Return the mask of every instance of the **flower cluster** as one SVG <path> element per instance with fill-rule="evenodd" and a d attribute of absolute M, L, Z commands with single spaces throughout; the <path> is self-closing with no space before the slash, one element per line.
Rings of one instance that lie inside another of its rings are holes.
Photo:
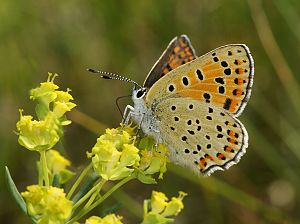
<path fill-rule="evenodd" d="M 54 84 L 54 80 L 57 74 L 53 75 L 49 72 L 48 81 L 40 84 L 40 86 L 30 91 L 30 98 L 37 101 L 36 114 L 39 120 L 33 120 L 33 117 L 29 115 L 23 115 L 20 109 L 20 119 L 16 124 L 19 137 L 18 140 L 19 144 L 30 150 L 35 151 L 43 151 L 51 149 L 59 140 L 62 130 L 61 131 L 62 126 L 70 124 L 70 121 L 65 118 L 65 113 L 70 110 L 77 105 L 69 101 L 73 100 L 73 98 L 69 93 L 70 90 L 65 91 L 58 91 L 58 86 Z"/>
<path fill-rule="evenodd" d="M 96 217 L 98 216 L 93 216 L 87 219 L 85 223 L 86 224 L 122 224 L 121 219 L 123 218 L 119 216 L 117 216 L 114 214 L 108 214 L 110 215 L 106 215 L 104 218 Z"/>
<path fill-rule="evenodd" d="M 128 126 L 121 125 L 121 127 L 114 129 L 107 129 L 105 134 L 100 136 L 97 140 L 97 142 L 90 153 L 88 153 L 88 157 L 92 159 L 93 166 L 96 173 L 106 180 L 119 180 L 131 175 L 136 171 L 137 177 L 141 182 L 149 184 L 156 183 L 156 182 L 152 175 L 156 173 L 160 173 L 159 178 L 162 178 L 164 172 L 166 172 L 167 154 L 167 149 L 161 144 L 156 148 L 147 138 L 141 139 L 139 146 L 143 146 L 145 150 L 139 150 L 135 145 L 137 141 L 133 129 Z"/>
<path fill-rule="evenodd" d="M 183 199 L 187 194 L 183 192 L 179 192 L 179 196 L 176 198 L 177 197 L 172 197 L 170 201 L 169 200 L 164 193 L 160 192 L 153 191 L 152 194 L 151 200 L 145 200 L 144 203 L 144 219 L 142 223 L 143 224 L 162 224 L 171 222 L 175 219 L 169 217 L 178 215 L 178 214 L 183 208 L 184 207 L 182 201 Z"/>
<path fill-rule="evenodd" d="M 119 128 L 106 129 L 105 133 L 98 138 L 96 144 L 86 156 L 92 160 L 89 165 L 85 167 L 67 192 L 63 188 L 76 174 L 67 169 L 72 163 L 53 148 L 59 141 L 63 133 L 63 126 L 71 123 L 66 117 L 66 113 L 77 105 L 72 102 L 73 98 L 70 94 L 70 90 L 60 91 L 58 86 L 54 82 L 56 75 L 49 73 L 48 80 L 40 84 L 40 86 L 30 91 L 30 98 L 36 102 L 36 120 L 30 115 L 24 115 L 20 109 L 20 119 L 16 124 L 19 143 L 30 151 L 34 151 L 40 153 L 40 159 L 37 163 L 38 173 L 38 185 L 28 186 L 26 191 L 19 193 L 7 169 L 6 172 L 8 184 L 13 196 L 22 209 L 31 219 L 33 223 L 44 224 L 79 224 L 78 221 L 108 198 L 113 192 L 132 179 L 136 179 L 146 184 L 155 184 L 157 179 L 161 179 L 166 171 L 168 151 L 162 144 L 158 144 L 150 137 L 139 138 L 133 127 L 121 124 Z M 183 207 L 182 200 L 186 194 L 180 191 L 178 198 L 173 197 L 170 201 L 163 193 L 153 191 L 151 199 L 144 202 L 144 215 L 143 224 L 162 224 L 173 221 L 173 217 L 177 215 Z M 85 224 L 121 224 L 122 217 L 114 214 L 109 214 L 101 218 L 95 215 L 85 220 Z M 108 181 L 112 181 L 110 190 L 106 185 Z"/>
<path fill-rule="evenodd" d="M 32 185 L 27 187 L 27 191 L 20 194 L 25 198 L 27 207 L 28 215 L 38 217 L 39 224 L 43 224 L 54 223 L 61 224 L 65 223 L 66 219 L 71 215 L 72 207 L 72 202 L 66 199 L 63 189 L 58 188 L 54 187 L 42 187 L 38 185 Z"/>
<path fill-rule="evenodd" d="M 138 178 L 141 182 L 148 184 L 152 184 L 156 182 L 152 175 L 156 173 L 159 173 L 159 179 L 163 179 L 163 174 L 167 171 L 166 167 L 168 160 L 167 156 L 169 152 L 163 144 L 159 144 L 157 147 L 153 146 L 154 145 L 150 143 L 147 148 L 140 151 L 141 157 L 139 169 Z M 143 140 L 148 140 L 148 138 L 144 138 L 139 145 L 143 145 Z"/>
<path fill-rule="evenodd" d="M 139 153 L 138 155 L 139 150 L 134 146 L 134 138 L 126 131 L 121 128 L 116 129 L 107 129 L 105 134 L 100 136 L 97 140 L 97 142 L 93 148 L 91 153 L 88 153 L 88 157 L 92 157 L 92 161 L 95 172 L 99 175 L 106 180 L 119 180 L 132 174 L 134 170 L 133 167 L 138 165 L 140 158 Z"/>

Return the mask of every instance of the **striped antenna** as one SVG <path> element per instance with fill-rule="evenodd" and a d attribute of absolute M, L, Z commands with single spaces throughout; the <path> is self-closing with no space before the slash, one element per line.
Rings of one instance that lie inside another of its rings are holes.
<path fill-rule="evenodd" d="M 129 78 L 109 72 L 102 71 L 96 70 L 90 68 L 88 69 L 87 70 L 87 71 L 98 74 L 100 74 L 100 77 L 104 79 L 118 80 L 127 82 L 132 83 L 140 88 L 141 88 L 143 87 L 138 84 L 138 83 L 134 81 Z"/>

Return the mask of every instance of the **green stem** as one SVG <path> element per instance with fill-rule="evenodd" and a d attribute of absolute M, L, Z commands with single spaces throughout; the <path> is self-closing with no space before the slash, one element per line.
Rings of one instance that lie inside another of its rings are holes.
<path fill-rule="evenodd" d="M 74 211 L 86 200 L 100 187 L 103 186 L 103 179 L 92 188 L 79 200 L 73 205 L 73 211 Z"/>
<path fill-rule="evenodd" d="M 99 182 L 99 187 L 97 189 L 93 194 L 85 205 L 83 209 L 85 209 L 89 207 L 94 201 L 95 199 L 99 194 L 99 193 L 101 190 L 103 186 L 106 182 L 107 180 L 102 179 L 100 183 Z"/>
<path fill-rule="evenodd" d="M 43 174 L 41 162 L 40 160 L 37 164 L 39 165 L 37 165 L 38 171 L 38 182 L 39 186 L 43 186 L 43 177 L 42 179 L 43 175 L 42 172 Z"/>
<path fill-rule="evenodd" d="M 144 200 L 143 206 L 144 214 L 144 218 L 148 212 L 148 208 L 149 200 Z"/>
<path fill-rule="evenodd" d="M 99 194 L 99 190 L 96 190 L 89 199 L 88 201 L 83 208 L 84 209 L 88 208 L 94 201 L 98 194 Z"/>
<path fill-rule="evenodd" d="M 72 195 L 75 191 L 77 187 L 78 187 L 82 180 L 86 175 L 91 168 L 92 167 L 92 163 L 90 163 L 82 172 L 75 182 L 70 190 L 67 195 L 67 199 L 70 199 Z"/>
<path fill-rule="evenodd" d="M 45 184 L 48 188 L 49 186 L 49 182 L 48 171 L 46 157 L 46 151 L 41 151 L 40 154 L 40 161 L 42 169 L 43 174 L 43 178 L 45 182 Z"/>
<path fill-rule="evenodd" d="M 66 223 L 69 224 L 73 223 L 79 219 L 83 216 L 90 212 L 90 211 L 96 207 L 100 204 L 107 198 L 115 191 L 123 185 L 129 181 L 135 178 L 137 176 L 133 175 L 132 175 L 120 181 L 108 191 L 94 203 L 90 206 L 87 208 L 83 209 L 75 216 L 69 221 Z"/>

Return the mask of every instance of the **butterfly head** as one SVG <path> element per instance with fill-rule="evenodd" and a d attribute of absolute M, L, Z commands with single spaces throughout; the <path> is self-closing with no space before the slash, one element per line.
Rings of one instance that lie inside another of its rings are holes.
<path fill-rule="evenodd" d="M 139 99 L 143 99 L 146 94 L 147 90 L 145 87 L 143 87 L 135 86 L 132 93 L 132 98 L 137 100 Z"/>

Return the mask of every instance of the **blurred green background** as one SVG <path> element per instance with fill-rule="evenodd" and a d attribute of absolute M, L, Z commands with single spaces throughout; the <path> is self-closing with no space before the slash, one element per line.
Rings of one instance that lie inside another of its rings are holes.
<path fill-rule="evenodd" d="M 0 223 L 29 223 L 8 193 L 4 179 L 4 166 L 7 165 L 20 191 L 24 191 L 26 185 L 34 184 L 36 180 L 36 171 L 35 162 L 39 156 L 26 150 L 17 144 L 17 137 L 14 133 L 15 124 L 19 117 L 18 108 L 24 108 L 26 114 L 33 114 L 34 105 L 28 98 L 28 91 L 47 78 L 47 72 L 56 72 L 61 75 L 55 80 L 63 89 L 70 88 L 77 104 L 77 111 L 68 116 L 74 122 L 66 130 L 64 146 L 68 157 L 72 162 L 75 171 L 85 164 L 87 151 L 94 145 L 97 137 L 107 127 L 116 127 L 121 118 L 114 101 L 117 97 L 130 94 L 132 86 L 123 82 L 102 80 L 86 72 L 86 68 L 91 67 L 126 75 L 140 83 L 144 80 L 148 72 L 172 38 L 183 33 L 189 36 L 198 56 L 224 44 L 233 43 L 244 43 L 248 45 L 255 61 L 255 75 L 253 93 L 248 105 L 240 118 L 247 128 L 250 138 L 248 151 L 237 165 L 224 172 L 218 172 L 208 178 L 197 178 L 185 170 L 171 165 L 166 177 L 157 185 L 148 186 L 135 182 L 125 185 L 115 198 L 105 203 L 106 208 L 112 206 L 119 208 L 117 213 L 123 215 L 125 223 L 137 223 L 141 220 L 143 199 L 149 197 L 152 189 L 163 191 L 169 196 L 176 195 L 178 190 L 183 190 L 190 195 L 184 200 L 185 208 L 175 223 L 300 223 L 300 130 L 299 62 L 300 56 L 300 0 L 190 0 L 186 1 L 172 0 L 135 1 L 131 0 L 89 1 L 78 0 L 56 1 L 34 1 L 0 0 L 0 6 L 0 141 Z M 102 214 L 104 207 L 96 209 L 95 214 Z M 122 106 L 126 105 L 131 100 L 122 100 Z"/>

